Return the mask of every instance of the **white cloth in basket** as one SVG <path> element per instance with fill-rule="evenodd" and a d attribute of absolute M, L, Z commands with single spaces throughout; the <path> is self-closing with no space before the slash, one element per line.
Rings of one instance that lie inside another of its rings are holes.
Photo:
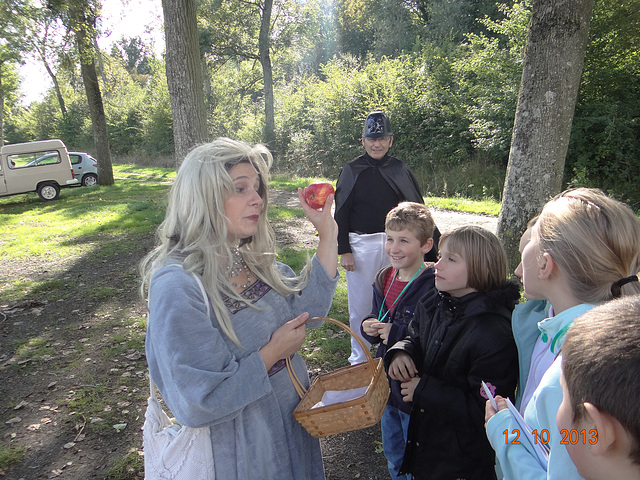
<path fill-rule="evenodd" d="M 311 409 L 317 408 L 321 407 L 349 401 L 361 397 L 365 394 L 368 386 L 361 387 L 347 390 L 338 390 L 340 391 L 331 390 L 325 391 L 320 402 L 316 403 Z"/>

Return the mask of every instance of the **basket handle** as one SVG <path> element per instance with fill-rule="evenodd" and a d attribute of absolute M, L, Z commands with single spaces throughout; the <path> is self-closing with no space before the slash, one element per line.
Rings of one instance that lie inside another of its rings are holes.
<path fill-rule="evenodd" d="M 365 355 L 367 358 L 367 362 L 372 371 L 375 372 L 376 367 L 374 363 L 374 359 L 369 349 L 363 340 L 350 327 L 339 321 L 329 317 L 314 317 L 306 320 L 304 324 L 309 323 L 307 322 L 322 320 L 333 324 L 347 331 L 350 335 L 356 339 L 364 351 Z M 301 399 L 303 398 L 307 391 L 303 384 L 295 373 L 289 357 L 285 358 L 286 367 L 294 387 Z"/>

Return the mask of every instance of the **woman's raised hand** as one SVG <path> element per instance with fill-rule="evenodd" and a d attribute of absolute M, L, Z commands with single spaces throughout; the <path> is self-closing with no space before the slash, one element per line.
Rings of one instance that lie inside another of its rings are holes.
<path fill-rule="evenodd" d="M 332 214 L 332 208 L 334 201 L 334 195 L 332 194 L 328 196 L 325 204 L 321 210 L 315 209 L 308 204 L 305 195 L 308 187 L 303 188 L 298 188 L 299 199 L 301 206 L 318 232 L 319 236 L 337 234 L 337 224 L 336 224 Z"/>
<path fill-rule="evenodd" d="M 331 276 L 337 275 L 337 264 L 338 260 L 337 247 L 337 240 L 338 228 L 332 214 L 332 208 L 334 200 L 334 195 L 329 195 L 322 210 L 318 210 L 311 207 L 307 202 L 305 198 L 305 193 L 308 187 L 304 189 L 298 188 L 298 193 L 301 206 L 318 232 L 319 241 L 318 248 L 316 252 L 317 257 Z"/>

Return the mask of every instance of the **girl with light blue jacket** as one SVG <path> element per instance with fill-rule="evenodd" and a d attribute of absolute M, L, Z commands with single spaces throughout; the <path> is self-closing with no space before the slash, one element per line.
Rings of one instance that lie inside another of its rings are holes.
<path fill-rule="evenodd" d="M 565 191 L 547 203 L 531 231 L 531 236 L 522 251 L 521 273 L 526 297 L 533 299 L 547 299 L 554 314 L 538 323 L 539 335 L 530 335 L 519 344 L 521 355 L 523 351 L 532 352 L 528 377 L 521 379 L 520 407 L 526 422 L 537 435 L 532 442 L 546 444 L 549 448 L 548 462 L 540 462 L 524 438 L 528 433 L 523 431 L 507 408 L 506 399 L 496 396 L 498 412 L 487 401 L 486 426 L 489 441 L 495 450 L 505 480 L 548 479 L 568 480 L 581 478 L 568 455 L 565 445 L 570 439 L 562 437 L 556 426 L 556 415 L 562 400 L 562 391 L 559 380 L 560 376 L 562 346 L 567 331 L 574 319 L 594 306 L 619 296 L 640 293 L 640 286 L 637 275 L 640 270 L 640 222 L 628 206 L 609 197 L 599 190 L 583 188 Z M 535 343 L 533 347 L 522 343 Z"/>

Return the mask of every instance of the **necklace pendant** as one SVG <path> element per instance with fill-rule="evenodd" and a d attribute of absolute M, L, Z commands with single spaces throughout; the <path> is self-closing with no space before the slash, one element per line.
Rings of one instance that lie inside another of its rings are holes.
<path fill-rule="evenodd" d="M 238 249 L 234 247 L 231 250 L 234 261 L 233 260 L 233 265 L 228 274 L 227 277 L 231 285 L 237 288 L 244 289 L 248 288 L 252 284 L 252 279 L 251 274 L 249 268 L 241 254 Z M 242 272 L 244 270 L 246 277 L 246 284 L 240 284 L 230 279 L 239 276 Z"/>
<path fill-rule="evenodd" d="M 235 277 L 239 275 L 242 271 L 243 266 L 244 262 L 243 258 L 241 254 L 237 248 L 233 247 L 231 250 L 233 263 L 228 272 L 226 277 Z"/>

